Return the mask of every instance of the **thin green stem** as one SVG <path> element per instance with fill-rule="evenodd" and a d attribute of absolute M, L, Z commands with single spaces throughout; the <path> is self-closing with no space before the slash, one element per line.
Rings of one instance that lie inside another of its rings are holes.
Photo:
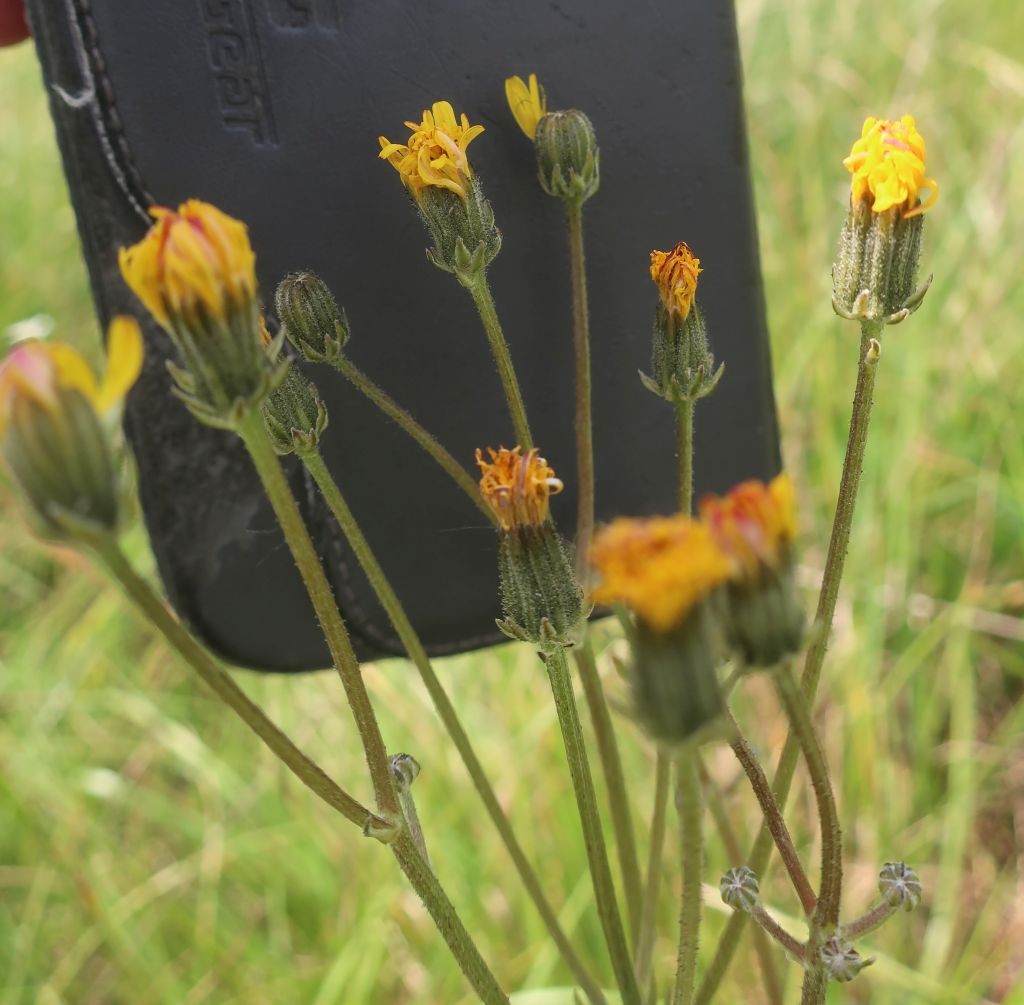
<path fill-rule="evenodd" d="M 533 440 L 528 423 L 524 403 L 508 347 L 498 317 L 486 274 L 481 273 L 474 283 L 468 287 L 485 329 L 504 390 L 518 445 L 525 452 L 533 448 Z"/>
<path fill-rule="evenodd" d="M 880 344 L 875 338 L 881 333 L 882 324 L 863 322 L 862 327 L 859 362 L 846 453 L 820 593 L 811 634 L 811 642 L 806 655 L 801 683 L 809 703 L 813 702 L 830 636 L 847 553 L 861 476 L 870 420 Z"/>
<path fill-rule="evenodd" d="M 753 750 L 746 739 L 739 733 L 737 724 L 737 731 L 730 744 L 749 781 L 761 808 L 764 820 L 773 839 L 799 898 L 805 914 L 810 916 L 816 908 L 817 898 L 798 855 L 779 806 L 775 799 L 767 778 Z"/>
<path fill-rule="evenodd" d="M 631 932 L 636 937 L 640 924 L 642 879 L 628 791 L 613 722 L 598 671 L 591 640 L 588 632 L 580 645 L 574 647 L 573 653 L 589 712 L 608 793 L 612 822 L 615 833 L 617 854 Z"/>
<path fill-rule="evenodd" d="M 602 1005 L 605 999 L 598 985 L 576 952 L 564 931 L 536 873 L 532 867 L 507 816 L 501 806 L 487 775 L 414 627 L 334 479 L 317 451 L 302 453 L 302 459 L 321 492 L 409 657 L 417 669 L 428 693 L 469 774 L 474 787 L 509 854 L 520 878 L 558 949 L 580 986 L 594 1005 Z"/>
<path fill-rule="evenodd" d="M 575 404 L 575 421 L 578 503 L 576 537 L 576 561 L 578 578 L 583 579 L 595 520 L 595 479 L 592 422 L 589 316 L 586 276 L 581 202 L 567 201 L 567 216 L 572 296 L 573 334 L 576 397 Z"/>
<path fill-rule="evenodd" d="M 624 1005 L 640 1005 L 641 999 L 633 969 L 614 889 L 594 787 L 575 701 L 567 660 L 562 647 L 553 647 L 543 654 L 561 730 L 583 832 L 597 908 L 613 968 Z"/>
<path fill-rule="evenodd" d="M 365 396 L 415 441 L 451 478 L 481 512 L 493 523 L 497 518 L 482 499 L 477 482 L 453 456 L 406 410 L 348 359 L 342 356 L 335 365 L 338 370 Z"/>
<path fill-rule="evenodd" d="M 344 687 L 362 742 L 379 812 L 395 821 L 402 818 L 389 760 L 376 717 L 364 684 L 356 657 L 328 581 L 278 458 L 272 448 L 259 413 L 255 410 L 241 421 L 238 431 L 249 452 L 310 597 L 335 667 Z"/>
<path fill-rule="evenodd" d="M 701 761 L 697 761 L 706 803 L 714 820 L 728 859 L 735 864 L 741 862 L 743 853 L 740 844 L 726 810 L 721 793 Z M 755 950 L 761 967 L 764 989 L 770 1005 L 783 1005 L 783 991 L 781 979 L 776 966 L 773 948 L 766 933 L 759 926 L 752 931 Z"/>
<path fill-rule="evenodd" d="M 819 896 L 812 919 L 812 925 L 831 927 L 838 926 L 842 883 L 842 862 L 841 829 L 826 760 L 808 711 L 803 693 L 787 663 L 775 670 L 774 677 L 776 687 L 806 762 L 817 802 L 822 836 L 822 872 Z"/>
<path fill-rule="evenodd" d="M 413 886 L 479 999 L 486 1005 L 508 1005 L 508 999 L 475 944 L 437 878 L 409 834 L 405 832 L 391 847 L 402 870 Z"/>
<path fill-rule="evenodd" d="M 689 515 L 692 509 L 693 489 L 693 435 L 694 405 L 692 401 L 686 400 L 677 403 L 677 435 L 678 477 L 679 481 L 678 490 L 679 508 L 682 513 Z"/>
<path fill-rule="evenodd" d="M 702 803 L 696 754 L 695 750 L 687 750 L 676 756 L 677 796 L 681 830 L 682 893 L 679 922 L 679 941 L 675 987 L 673 1001 L 674 1005 L 691 1005 L 694 999 L 701 913 L 701 874 L 703 862 L 702 819 Z"/>
<path fill-rule="evenodd" d="M 162 602 L 148 582 L 138 575 L 113 538 L 98 545 L 96 550 L 99 558 L 138 609 L 219 698 L 229 707 L 298 779 L 328 805 L 367 832 L 383 833 L 389 823 L 379 818 L 344 790 L 294 744 L 239 687 L 224 668 L 215 662 Z"/>
<path fill-rule="evenodd" d="M 392 769 L 351 642 L 321 564 L 278 459 L 271 446 L 258 412 L 252 412 L 241 421 L 238 431 L 249 452 L 279 522 L 309 594 L 356 720 L 381 815 L 390 820 L 404 820 Z M 462 971 L 482 1001 L 488 1004 L 508 1001 L 423 856 L 405 828 L 391 846 L 396 859 L 430 913 Z"/>
<path fill-rule="evenodd" d="M 877 929 L 883 924 L 895 913 L 900 909 L 899 905 L 893 905 L 885 901 L 881 901 L 858 918 L 851 922 L 842 926 L 842 937 L 852 942 Z"/>
<path fill-rule="evenodd" d="M 845 459 L 824 573 L 812 634 L 812 643 L 806 655 L 801 683 L 808 708 L 812 708 L 829 639 L 848 546 L 869 429 L 879 351 L 877 337 L 881 330 L 880 326 L 865 322 L 862 326 L 859 362 Z M 697 997 L 697 1005 L 706 1005 L 716 993 L 736 951 L 746 922 L 746 915 L 737 911 L 729 920 L 721 938 L 713 961 L 705 975 Z M 773 782 L 773 790 L 780 809 L 784 809 L 799 756 L 799 747 L 792 731 L 786 739 Z M 756 874 L 763 877 L 771 853 L 772 839 L 767 826 L 762 825 L 747 862 Z"/>
<path fill-rule="evenodd" d="M 655 790 L 650 833 L 646 879 L 642 908 L 641 924 L 636 941 L 636 969 L 638 984 L 646 988 L 650 975 L 655 932 L 658 896 L 660 891 L 667 816 L 667 808 L 671 777 L 671 758 L 659 747 L 656 757 Z"/>

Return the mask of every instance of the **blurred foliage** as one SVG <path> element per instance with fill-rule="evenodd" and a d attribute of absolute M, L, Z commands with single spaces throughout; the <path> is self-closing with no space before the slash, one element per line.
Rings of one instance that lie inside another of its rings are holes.
<path fill-rule="evenodd" d="M 929 144 L 929 166 L 943 190 L 928 223 L 924 264 L 937 278 L 917 316 L 886 333 L 862 495 L 819 714 L 846 829 L 848 915 L 870 902 L 881 862 L 903 857 L 922 873 L 926 902 L 866 940 L 880 962 L 833 1000 L 879 1004 L 1024 1002 L 1024 754 L 1020 741 L 1024 717 L 1024 439 L 1020 436 L 1024 218 L 1024 5 L 1007 2 L 826 0 L 738 3 L 763 256 L 786 458 L 802 490 L 808 604 L 812 603 L 841 465 L 856 354 L 856 329 L 831 314 L 829 270 L 848 180 L 839 163 L 865 115 L 915 113 Z M 466 991 L 439 939 L 392 863 L 298 786 L 132 617 L 118 593 L 77 556 L 31 542 L 0 482 L 0 1003 L 424 1003 L 467 1001 Z M 504 648 L 441 662 L 440 672 L 569 930 L 601 974 L 607 971 L 576 818 L 546 684 L 526 648 Z M 425 766 L 416 793 L 435 865 L 506 985 L 533 989 L 567 980 L 411 670 L 395 660 L 366 670 L 391 745 L 413 751 Z M 28 319 L 96 351 L 96 329 L 37 67 L 29 47 L 0 54 L 0 332 Z M 294 680 L 241 676 L 248 691 L 314 755 L 365 796 L 353 734 L 336 680 L 323 673 Z M 780 748 L 785 729 L 770 689 L 754 677 L 737 694 L 737 712 L 768 761 Z M 709 766 L 740 835 L 752 835 L 758 812 L 727 749 L 710 753 Z M 643 848 L 652 788 L 652 753 L 625 722 L 620 735 Z M 815 818 L 807 781 L 801 775 L 789 817 L 806 861 L 817 861 Z M 713 841 L 703 878 L 710 885 L 702 950 L 706 959 L 726 916 L 713 889 L 728 861 Z M 756 966 L 741 964 L 719 998 L 725 1004 L 762 1001 Z M 665 895 L 656 954 L 660 974 L 672 969 L 675 902 Z M 797 910 L 780 874 L 762 886 L 780 917 Z M 141 563 L 149 562 L 139 529 L 129 543 Z M 782 965 L 794 994 L 796 967 Z"/>

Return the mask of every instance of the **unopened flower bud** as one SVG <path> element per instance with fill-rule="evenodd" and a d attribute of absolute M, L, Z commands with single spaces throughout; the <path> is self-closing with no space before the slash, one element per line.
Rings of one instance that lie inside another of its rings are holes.
<path fill-rule="evenodd" d="M 912 116 L 906 115 L 897 121 L 868 118 L 858 139 L 844 163 L 853 176 L 849 212 L 840 237 L 836 261 L 833 267 L 833 305 L 836 313 L 847 319 L 889 324 L 899 323 L 920 306 L 931 279 L 917 289 L 917 274 L 920 255 L 924 213 L 934 205 L 938 192 L 937 182 L 925 176 L 925 145 Z M 921 200 L 921 192 L 927 192 L 927 199 Z"/>
<path fill-rule="evenodd" d="M 740 910 L 748 914 L 758 905 L 760 889 L 758 877 L 748 866 L 730 868 L 723 876 L 720 882 L 720 891 L 723 902 L 735 910 Z"/>
<path fill-rule="evenodd" d="M 729 643 L 748 665 L 767 667 L 798 651 L 802 645 L 805 617 L 795 586 L 793 546 L 796 530 L 795 502 L 792 483 L 787 474 L 780 474 L 768 484 L 753 480 L 740 484 L 723 497 L 706 496 L 699 503 L 701 518 L 730 564 L 730 573 L 724 594 L 723 622 Z"/>
<path fill-rule="evenodd" d="M 15 346 L 0 366 L 0 454 L 33 510 L 40 533 L 53 538 L 86 540 L 116 530 L 123 491 L 116 470 L 107 415 L 118 408 L 139 374 L 142 362 L 142 336 L 135 319 L 120 317 L 112 322 L 108 338 L 108 362 L 105 376 L 99 382 L 77 350 L 63 344 L 28 341 Z"/>
<path fill-rule="evenodd" d="M 637 616 L 632 638 L 631 693 L 637 719 L 654 740 L 669 746 L 706 737 L 719 729 L 725 707 L 717 672 L 721 661 L 711 596 L 729 575 L 729 564 L 702 524 L 682 515 L 670 518 L 618 519 L 596 533 L 588 556 L 599 578 L 590 598 L 598 604 L 623 604 Z"/>
<path fill-rule="evenodd" d="M 820 956 L 830 979 L 840 983 L 850 982 L 865 968 L 872 965 L 875 961 L 874 957 L 865 958 L 847 941 L 839 937 L 833 937 L 824 944 L 820 951 Z"/>
<path fill-rule="evenodd" d="M 572 642 L 584 618 L 582 591 L 574 574 L 572 548 L 556 531 L 549 514 L 549 496 L 562 490 L 562 483 L 535 448 L 523 456 L 518 448 L 489 450 L 489 462 L 478 449 L 476 456 L 482 475 L 480 482 L 481 494 L 496 516 L 499 524 L 499 569 L 503 615 L 497 626 L 509 637 L 544 646 L 566 645 Z"/>
<path fill-rule="evenodd" d="M 451 272 L 467 287 L 475 284 L 501 248 L 501 235 L 494 222 L 493 210 L 470 166 L 466 152 L 469 145 L 483 130 L 482 126 L 470 124 L 465 113 L 457 118 L 450 103 L 441 101 L 424 111 L 420 122 L 406 121 L 411 133 L 405 144 L 393 143 L 383 136 L 379 137 L 381 159 L 387 160 L 398 172 L 407 190 L 414 199 L 423 221 L 434 242 L 434 247 L 426 253 L 438 268 Z"/>
<path fill-rule="evenodd" d="M 642 382 L 647 389 L 673 403 L 692 402 L 711 394 L 722 376 L 723 366 L 716 367 L 710 348 L 705 322 L 696 300 L 700 263 L 686 243 L 680 242 L 670 252 L 651 251 L 650 274 L 659 292 L 659 305 L 655 315 L 652 356 L 652 375 L 640 374 Z"/>
<path fill-rule="evenodd" d="M 203 423 L 233 429 L 243 415 L 259 404 L 284 374 L 278 362 L 278 344 L 268 351 L 261 345 L 254 258 L 245 224 L 198 200 L 188 200 L 175 211 L 157 206 L 149 210 L 156 221 L 141 242 L 120 251 L 119 264 L 125 281 L 171 337 L 183 365 L 169 365 L 179 397 Z"/>
<path fill-rule="evenodd" d="M 287 275 L 278 285 L 275 298 L 277 314 L 285 331 L 286 337 L 305 358 L 312 362 L 337 363 L 350 336 L 347 320 L 340 311 L 333 295 L 322 279 L 313 272 L 304 271 Z"/>
<path fill-rule="evenodd" d="M 261 406 L 265 424 L 273 446 L 277 454 L 284 455 L 294 452 L 301 454 L 317 450 L 320 438 L 328 423 L 328 413 L 315 385 L 292 362 L 283 380 L 264 401 Z"/>
<path fill-rule="evenodd" d="M 579 206 L 596 193 L 600 184 L 599 150 L 593 125 L 586 114 L 575 109 L 547 113 L 538 120 L 534 139 L 540 185 L 547 194 Z"/>
<path fill-rule="evenodd" d="M 917 873 L 903 862 L 886 862 L 879 876 L 879 891 L 886 903 L 893 907 L 909 912 L 914 910 L 919 905 L 922 894 L 922 885 Z"/>

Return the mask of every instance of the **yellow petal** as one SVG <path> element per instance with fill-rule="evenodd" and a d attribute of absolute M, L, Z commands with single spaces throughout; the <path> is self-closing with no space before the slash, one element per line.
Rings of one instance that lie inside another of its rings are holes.
<path fill-rule="evenodd" d="M 97 383 L 94 373 L 81 354 L 72 346 L 62 343 L 47 344 L 46 348 L 55 367 L 57 384 L 64 388 L 78 390 L 95 406 L 97 396 Z"/>
<path fill-rule="evenodd" d="M 106 373 L 94 399 L 98 410 L 105 411 L 121 401 L 137 380 L 142 368 L 144 353 L 142 333 L 136 319 L 126 316 L 116 316 L 108 328 Z"/>

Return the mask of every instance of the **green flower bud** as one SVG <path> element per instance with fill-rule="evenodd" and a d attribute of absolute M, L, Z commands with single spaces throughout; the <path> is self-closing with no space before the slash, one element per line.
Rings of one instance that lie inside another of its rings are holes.
<path fill-rule="evenodd" d="M 280 456 L 295 452 L 300 454 L 315 451 L 328 422 L 328 413 L 315 385 L 292 363 L 280 385 L 272 391 L 261 407 L 266 427 L 275 450 Z"/>
<path fill-rule="evenodd" d="M 853 201 L 841 234 L 836 260 L 833 269 L 833 307 L 837 314 L 847 319 L 897 324 L 919 308 L 931 281 L 930 277 L 920 289 L 916 288 L 924 218 L 922 214 L 905 218 L 897 207 L 876 213 L 865 200 Z"/>
<path fill-rule="evenodd" d="M 847 941 L 837 936 L 828 940 L 822 947 L 820 951 L 820 956 L 830 979 L 842 983 L 850 982 L 865 968 L 872 965 L 875 961 L 875 957 L 863 958 L 855 948 Z"/>
<path fill-rule="evenodd" d="M 350 335 L 347 318 L 340 312 L 334 297 L 322 279 L 313 272 L 304 271 L 290 274 L 281 281 L 276 290 L 276 310 L 288 339 L 305 358 L 312 362 L 337 363 Z"/>
<path fill-rule="evenodd" d="M 879 876 L 879 891 L 885 902 L 892 907 L 896 907 L 908 912 L 913 911 L 920 903 L 922 892 L 922 885 L 917 873 L 903 862 L 886 862 Z"/>
<path fill-rule="evenodd" d="M 471 287 L 483 274 L 500 250 L 502 242 L 501 232 L 495 224 L 493 209 L 485 196 L 479 178 L 467 179 L 465 198 L 447 188 L 428 186 L 419 191 L 415 202 L 421 217 L 434 242 L 434 248 L 427 251 L 427 257 L 436 267 L 453 274 L 465 287 Z"/>
<path fill-rule="evenodd" d="M 537 121 L 534 139 L 540 185 L 548 194 L 579 206 L 597 192 L 600 184 L 599 150 L 594 129 L 590 120 L 582 111 L 572 109 L 545 114 Z"/>
<path fill-rule="evenodd" d="M 710 349 L 705 321 L 695 299 L 698 279 L 701 272 L 700 263 L 685 242 L 680 242 L 669 252 L 651 251 L 650 274 L 659 292 L 660 302 L 655 316 L 652 357 L 652 375 L 640 374 L 641 380 L 647 389 L 673 403 L 693 402 L 712 394 L 722 375 L 725 366 L 715 367 L 715 361 Z"/>
<path fill-rule="evenodd" d="M 759 901 L 759 880 L 755 873 L 747 866 L 730 868 L 723 876 L 720 882 L 720 892 L 723 902 L 735 910 L 740 910 L 749 914 L 757 905 Z"/>

